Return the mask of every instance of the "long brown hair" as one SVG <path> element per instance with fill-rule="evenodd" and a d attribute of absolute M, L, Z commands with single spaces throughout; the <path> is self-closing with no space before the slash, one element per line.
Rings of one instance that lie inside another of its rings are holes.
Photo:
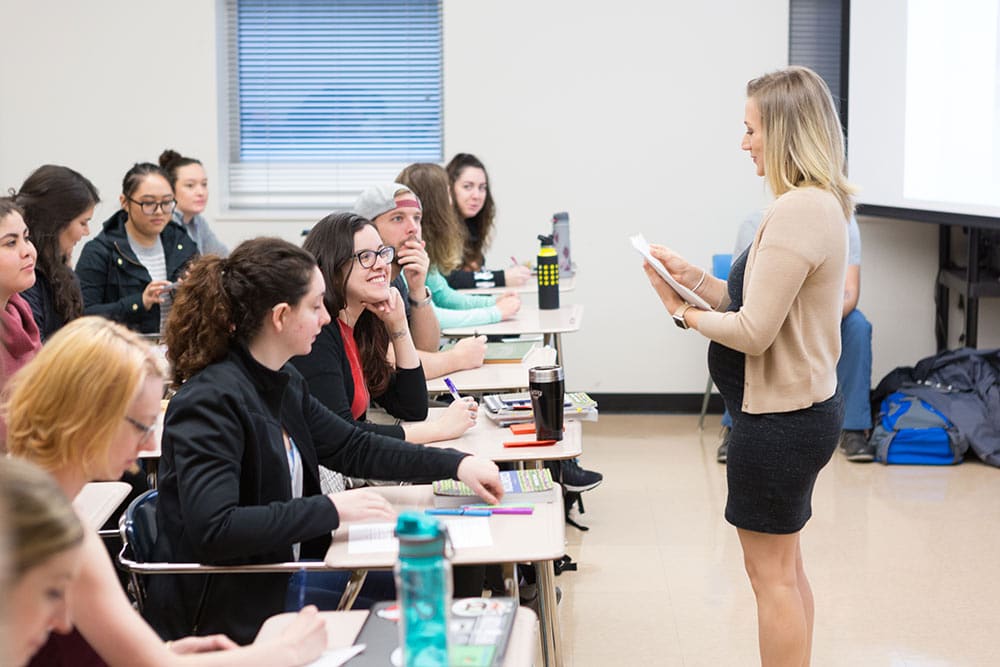
<path fill-rule="evenodd" d="M 336 318 L 347 302 L 346 287 L 349 277 L 355 266 L 354 241 L 355 234 L 366 226 L 376 227 L 368 219 L 353 213 L 335 213 L 327 216 L 314 225 L 304 241 L 303 248 L 315 257 L 326 284 L 324 303 L 331 316 Z M 357 344 L 364 377 L 371 394 L 376 395 L 383 393 L 389 384 L 394 369 L 386 358 L 389 341 L 389 333 L 384 324 L 373 314 L 365 309 L 354 324 L 354 337 Z"/>
<path fill-rule="evenodd" d="M 83 314 L 82 293 L 74 273 L 68 264 L 68 258 L 60 247 L 60 234 L 69 226 L 70 222 L 101 201 L 97 189 L 89 180 L 74 170 L 64 166 L 47 164 L 40 167 L 30 174 L 13 198 L 23 210 L 23 216 L 37 250 L 37 271 L 46 277 L 51 285 L 55 310 L 66 323 Z"/>
<path fill-rule="evenodd" d="M 446 276 L 462 264 L 465 232 L 450 198 L 451 182 L 446 170 L 439 165 L 431 163 L 416 163 L 408 166 L 396 177 L 396 182 L 409 187 L 422 203 L 422 237 L 425 242 L 431 265 Z"/>
<path fill-rule="evenodd" d="M 178 386 L 209 365 L 224 358 L 232 344 L 247 346 L 262 327 L 268 312 L 279 303 L 298 304 L 308 291 L 315 260 L 306 250 L 278 238 L 258 238 L 242 242 L 226 260 L 212 254 L 196 259 L 178 290 L 167 322 L 165 339 L 172 368 L 174 385 Z"/>
<path fill-rule="evenodd" d="M 494 226 L 495 206 L 489 181 L 489 176 L 483 164 L 476 156 L 466 153 L 457 153 L 446 166 L 451 189 L 464 170 L 470 167 L 481 169 L 486 177 L 487 188 L 483 208 L 472 218 L 465 221 L 462 230 L 465 235 L 462 262 L 463 266 L 478 266 L 490 242 Z M 478 239 L 472 239 L 468 237 L 467 224 L 477 231 Z M 454 204 L 454 208 L 459 220 L 463 219 L 456 200 Z"/>

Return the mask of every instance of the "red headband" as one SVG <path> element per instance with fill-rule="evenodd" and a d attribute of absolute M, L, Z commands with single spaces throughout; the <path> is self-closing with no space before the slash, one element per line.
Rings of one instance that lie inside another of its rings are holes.
<path fill-rule="evenodd" d="M 395 209 L 406 207 L 417 208 L 418 210 L 422 210 L 421 204 L 418 200 L 414 199 L 402 199 L 398 200 L 395 200 Z"/>

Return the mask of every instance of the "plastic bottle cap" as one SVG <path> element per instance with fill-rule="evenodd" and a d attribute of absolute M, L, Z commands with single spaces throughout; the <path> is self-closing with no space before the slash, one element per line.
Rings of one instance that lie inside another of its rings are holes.
<path fill-rule="evenodd" d="M 397 519 L 396 535 L 399 540 L 400 557 L 427 557 L 445 554 L 445 532 L 441 524 L 432 517 L 412 512 L 402 512 Z"/>

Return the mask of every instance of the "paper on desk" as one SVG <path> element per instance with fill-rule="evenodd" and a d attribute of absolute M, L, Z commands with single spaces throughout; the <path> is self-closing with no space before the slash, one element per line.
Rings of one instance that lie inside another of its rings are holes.
<path fill-rule="evenodd" d="M 366 648 L 366 644 L 360 644 L 349 647 L 336 649 L 328 649 L 316 660 L 305 666 L 307 667 L 339 667 L 345 664 L 349 660 L 361 652 Z"/>
<path fill-rule="evenodd" d="M 357 554 L 391 552 L 398 550 L 398 542 L 394 535 L 395 523 L 390 523 L 350 524 L 348 534 L 348 553 Z M 443 520 L 448 529 L 451 541 L 455 549 L 486 547 L 494 545 L 488 517 L 450 517 Z"/>

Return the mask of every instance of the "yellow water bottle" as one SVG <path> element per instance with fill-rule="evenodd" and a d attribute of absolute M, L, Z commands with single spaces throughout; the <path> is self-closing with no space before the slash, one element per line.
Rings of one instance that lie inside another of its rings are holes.
<path fill-rule="evenodd" d="M 539 310 L 559 309 L 559 266 L 557 252 L 553 244 L 553 236 L 538 235 L 541 245 L 537 258 L 537 277 Z"/>

